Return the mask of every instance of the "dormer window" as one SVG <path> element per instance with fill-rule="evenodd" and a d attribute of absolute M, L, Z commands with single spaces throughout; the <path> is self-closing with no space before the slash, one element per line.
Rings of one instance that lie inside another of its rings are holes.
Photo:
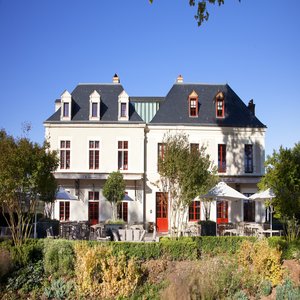
<path fill-rule="evenodd" d="M 189 104 L 189 116 L 192 117 L 198 117 L 198 96 L 196 92 L 194 90 L 189 96 L 188 100 Z"/>
<path fill-rule="evenodd" d="M 128 121 L 129 119 L 129 98 L 128 94 L 124 91 L 119 95 L 118 100 L 118 120 L 121 121 Z"/>
<path fill-rule="evenodd" d="M 92 120 L 100 120 L 100 95 L 95 89 L 91 95 L 90 93 L 90 106 L 89 119 Z"/>
<path fill-rule="evenodd" d="M 224 102 L 224 94 L 221 92 L 219 92 L 216 96 L 216 117 L 219 118 L 224 118 L 225 107 Z"/>
<path fill-rule="evenodd" d="M 66 121 L 70 121 L 71 119 L 71 108 L 72 98 L 70 93 L 66 90 L 61 96 L 61 120 Z"/>

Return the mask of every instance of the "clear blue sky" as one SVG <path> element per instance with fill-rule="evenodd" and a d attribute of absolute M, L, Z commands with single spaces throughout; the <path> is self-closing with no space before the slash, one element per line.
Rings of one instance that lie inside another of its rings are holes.
<path fill-rule="evenodd" d="M 147 0 L 18 0 L 0 0 L 0 128 L 4 128 L 11 134 L 18 136 L 22 135 L 21 122 L 31 122 L 32 130 L 29 136 L 32 140 L 42 143 L 44 136 L 43 122 L 54 112 L 54 100 L 58 98 L 65 89 L 71 92 L 79 82 L 111 82 L 113 74 L 117 72 L 127 93 L 132 96 L 165 96 L 178 75 L 182 74 L 185 82 L 228 83 L 246 104 L 253 98 L 256 105 L 256 114 L 261 121 L 268 126 L 266 138 L 266 153 L 270 154 L 281 145 L 291 147 L 300 140 L 299 104 L 300 74 L 300 0 L 241 0 L 225 0 L 225 5 L 221 7 L 208 6 L 211 14 L 209 21 L 198 28 L 194 19 L 195 9 L 190 7 L 187 0 L 155 0 L 151 6 Z"/>

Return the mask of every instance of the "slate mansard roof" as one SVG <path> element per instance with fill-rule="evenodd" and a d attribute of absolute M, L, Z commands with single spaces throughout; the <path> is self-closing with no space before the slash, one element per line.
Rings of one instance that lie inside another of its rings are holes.
<path fill-rule="evenodd" d="M 185 125 L 237 127 L 264 128 L 266 127 L 250 110 L 245 104 L 231 88 L 228 84 L 205 84 L 175 83 L 165 97 L 129 97 L 130 101 L 129 112 L 129 122 L 138 123 L 146 123 L 138 113 L 141 108 L 137 107 L 137 103 L 144 103 L 149 106 L 152 103 L 159 103 L 158 110 L 154 112 L 154 116 L 149 123 L 151 125 Z M 71 121 L 60 121 L 61 109 L 59 109 L 45 122 L 87 122 L 120 123 L 123 121 L 118 121 L 118 97 L 124 89 L 121 84 L 79 84 L 72 93 L 72 117 Z M 101 95 L 100 117 L 100 121 L 89 121 L 89 96 L 95 90 Z M 198 117 L 189 117 L 189 109 L 188 100 L 193 91 L 198 95 Z M 220 92 L 224 93 L 225 113 L 224 118 L 216 118 L 216 95 Z"/>
<path fill-rule="evenodd" d="M 78 84 L 71 94 L 72 96 L 72 117 L 71 121 L 66 122 L 99 122 L 107 123 L 122 122 L 118 120 L 118 96 L 125 90 L 121 84 Z M 89 107 L 90 103 L 89 100 L 90 93 L 91 95 L 95 89 L 99 93 L 101 98 L 100 107 L 100 121 L 89 121 Z M 135 110 L 133 105 L 129 103 L 129 122 L 142 123 L 144 122 Z M 61 107 L 49 118 L 45 122 L 55 122 L 60 121 Z"/>
<path fill-rule="evenodd" d="M 266 127 L 263 123 L 262 124 L 230 87 L 228 84 L 221 85 L 215 84 L 194 84 L 176 83 L 170 90 L 155 116 L 150 123 L 154 125 L 159 124 L 172 125 L 176 124 L 191 125 L 208 125 L 234 127 L 249 127 L 262 128 Z M 194 90 L 198 96 L 198 117 L 189 117 L 188 100 L 189 96 Z M 225 118 L 216 118 L 216 108 L 215 97 L 220 92 L 224 93 L 225 113 Z"/>

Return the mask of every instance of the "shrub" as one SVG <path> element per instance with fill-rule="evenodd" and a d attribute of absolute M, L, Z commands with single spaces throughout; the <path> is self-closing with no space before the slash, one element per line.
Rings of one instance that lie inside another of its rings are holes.
<path fill-rule="evenodd" d="M 72 275 L 74 268 L 74 257 L 73 242 L 65 240 L 58 240 L 46 239 L 44 245 L 45 243 L 44 252 L 44 264 L 45 272 L 56 277 L 63 276 Z"/>
<path fill-rule="evenodd" d="M 61 278 L 57 279 L 55 279 L 52 281 L 50 286 L 44 288 L 44 296 L 48 299 L 58 299 L 56 300 L 64 299 L 69 298 L 67 299 L 72 299 L 74 296 L 75 286 L 73 281 L 67 281 L 67 282 Z"/>
<path fill-rule="evenodd" d="M 143 260 L 156 259 L 160 258 L 162 254 L 160 243 L 141 243 L 121 242 L 117 242 L 119 243 L 112 242 L 114 243 L 110 243 L 110 245 L 112 249 L 112 255 L 116 255 L 121 252 L 128 258 L 135 258 L 139 260 Z"/>
<path fill-rule="evenodd" d="M 238 250 L 243 241 L 246 240 L 254 241 L 257 239 L 253 237 L 237 237 L 221 236 L 219 237 L 207 236 L 195 237 L 194 240 L 198 243 L 198 247 L 201 254 L 202 255 L 208 255 L 212 256 L 220 254 L 235 254 Z"/>
<path fill-rule="evenodd" d="M 164 257 L 171 260 L 195 260 L 199 258 L 198 253 L 198 245 L 196 241 L 195 241 L 191 238 L 186 238 L 182 237 L 184 238 L 162 238 L 160 241 L 161 252 Z"/>
<path fill-rule="evenodd" d="M 9 251 L 8 250 L 3 248 L 2 250 L 0 247 L 0 283 L 4 277 L 13 269 L 13 262 Z"/>
<path fill-rule="evenodd" d="M 292 282 L 288 277 L 283 284 L 276 287 L 276 300 L 283 300 L 287 299 L 292 300 L 296 300 L 300 299 L 300 287 L 294 287 Z"/>
<path fill-rule="evenodd" d="M 238 260 L 241 266 L 245 269 L 246 273 L 251 274 L 259 280 L 261 281 L 265 280 L 269 280 L 274 286 L 281 282 L 283 275 L 283 271 L 281 267 L 281 252 L 277 249 L 271 248 L 266 240 L 262 240 L 252 243 L 249 241 L 244 241 L 241 246 L 238 252 Z"/>
<path fill-rule="evenodd" d="M 24 267 L 13 273 L 11 277 L 8 278 L 8 282 L 6 287 L 7 291 L 17 291 L 20 293 L 27 293 L 33 290 L 33 289 L 40 288 L 44 279 L 44 272 L 43 265 L 42 261 L 40 261 L 36 263 L 35 264 L 31 263 Z"/>
<path fill-rule="evenodd" d="M 78 292 L 81 296 L 90 297 L 111 298 L 126 297 L 133 293 L 137 286 L 140 276 L 139 269 L 134 259 L 127 260 L 124 254 L 120 253 L 116 256 L 111 255 L 111 247 L 99 244 L 92 246 L 82 243 L 77 243 L 75 246 L 76 259 L 75 272 Z"/>
<path fill-rule="evenodd" d="M 271 294 L 272 290 L 272 283 L 269 281 L 263 281 L 260 286 L 260 294 L 263 296 L 269 296 Z"/>

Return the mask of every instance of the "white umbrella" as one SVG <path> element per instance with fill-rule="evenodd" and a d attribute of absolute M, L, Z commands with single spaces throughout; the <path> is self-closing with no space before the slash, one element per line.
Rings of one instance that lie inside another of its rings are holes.
<path fill-rule="evenodd" d="M 209 190 L 207 194 L 200 196 L 200 198 L 206 198 L 219 199 L 232 200 L 243 199 L 247 200 L 249 198 L 227 185 L 225 182 L 219 182 L 216 186 Z"/>
<path fill-rule="evenodd" d="M 55 199 L 58 200 L 77 200 L 79 199 L 75 196 L 74 196 L 68 192 L 62 187 L 59 187 L 59 189 L 57 193 L 56 192 L 56 196 Z"/>
<path fill-rule="evenodd" d="M 205 198 L 219 200 L 227 200 L 232 201 L 240 199 L 246 200 L 249 198 L 227 185 L 225 182 L 219 182 L 216 186 L 209 190 L 207 194 L 199 196 L 201 197 L 199 198 Z"/>
<path fill-rule="evenodd" d="M 268 190 L 258 192 L 250 196 L 249 199 L 257 201 L 261 201 L 264 202 L 270 200 L 270 201 L 274 198 L 276 197 L 272 189 L 268 188 L 270 189 L 266 189 Z M 273 207 L 271 203 L 270 202 L 269 208 L 270 206 L 270 224 L 271 234 L 270 234 L 272 237 L 272 219 Z"/>

